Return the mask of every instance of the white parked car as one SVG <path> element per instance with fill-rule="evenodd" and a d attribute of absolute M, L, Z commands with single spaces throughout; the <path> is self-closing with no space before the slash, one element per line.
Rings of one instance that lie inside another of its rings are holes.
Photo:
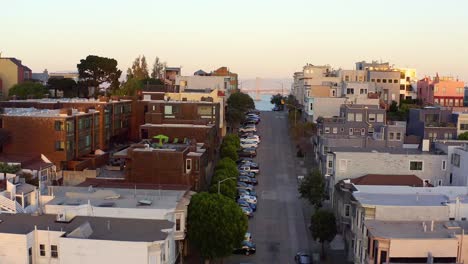
<path fill-rule="evenodd" d="M 240 145 L 241 148 L 257 148 L 258 146 L 258 144 L 254 142 L 241 142 Z"/>
<path fill-rule="evenodd" d="M 240 141 L 241 143 L 245 142 L 243 143 L 258 143 L 256 144 L 260 143 L 260 140 L 255 138 L 241 138 Z"/>
<path fill-rule="evenodd" d="M 242 195 L 238 198 L 246 201 L 249 203 L 256 204 L 257 204 L 257 198 L 254 196 L 248 195 L 244 195 L 244 194 Z"/>
<path fill-rule="evenodd" d="M 242 132 L 256 132 L 257 130 L 255 126 L 247 126 L 239 128 L 239 131 Z"/>
<path fill-rule="evenodd" d="M 248 165 L 244 165 L 244 164 L 238 167 L 239 172 L 251 172 L 257 174 L 260 172 L 259 169 L 259 168 L 252 167 Z"/>

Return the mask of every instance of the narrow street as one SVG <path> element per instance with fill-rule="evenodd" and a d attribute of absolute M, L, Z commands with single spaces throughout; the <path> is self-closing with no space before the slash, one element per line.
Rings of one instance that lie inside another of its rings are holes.
<path fill-rule="evenodd" d="M 261 173 L 258 177 L 259 183 L 256 188 L 259 200 L 258 207 L 253 218 L 249 220 L 249 229 L 257 246 L 257 254 L 250 256 L 234 255 L 226 259 L 225 263 L 232 264 L 247 263 L 258 264 L 262 263 L 281 264 L 294 263 L 294 257 L 297 251 L 302 250 L 310 251 L 312 240 L 307 227 L 310 219 L 304 217 L 303 208 L 303 202 L 299 198 L 297 190 L 297 176 L 300 171 L 296 166 L 293 143 L 288 134 L 287 111 L 282 112 L 261 112 L 262 120 L 258 126 L 258 133 L 261 137 L 261 143 L 258 149 L 258 155 L 256 159 L 260 166 Z"/>

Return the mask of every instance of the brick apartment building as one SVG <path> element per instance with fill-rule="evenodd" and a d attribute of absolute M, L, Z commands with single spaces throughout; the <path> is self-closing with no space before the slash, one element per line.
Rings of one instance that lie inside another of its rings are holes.
<path fill-rule="evenodd" d="M 96 140 L 100 149 L 107 150 L 113 142 L 126 141 L 131 133 L 132 124 L 135 122 L 132 118 L 132 108 L 135 104 L 134 100 L 126 100 L 115 98 L 102 97 L 97 100 L 93 99 L 69 99 L 65 98 L 57 99 L 43 99 L 21 100 L 0 101 L 0 107 L 7 108 L 18 108 L 53 109 L 59 109 L 68 108 L 79 109 L 82 111 L 86 111 L 89 109 L 94 109 L 98 114 L 97 121 L 99 124 L 99 131 Z"/>
<path fill-rule="evenodd" d="M 100 132 L 99 111 L 84 109 L 79 110 L 75 109 L 63 109 L 55 110 L 27 108 L 4 108 L 3 113 L 0 117 L 0 128 L 8 132 L 9 137 L 2 147 L 3 154 L 21 154 L 25 153 L 42 154 L 59 168 L 63 169 L 80 170 L 90 167 L 95 167 L 104 162 L 106 155 L 94 155 L 95 150 L 101 149 L 101 144 L 99 138 Z"/>
<path fill-rule="evenodd" d="M 188 144 L 165 144 L 161 146 L 148 140 L 138 144 L 133 144 L 128 148 L 114 154 L 114 157 L 118 158 L 125 159 L 126 178 L 128 182 L 161 185 L 184 185 L 189 186 L 196 191 L 206 190 L 210 182 L 210 177 L 213 164 L 208 158 L 206 151 L 203 147 L 203 143 L 195 143 L 194 141 Z"/>
<path fill-rule="evenodd" d="M 219 126 L 220 118 L 220 103 L 212 102 L 207 98 L 208 101 L 169 101 L 161 100 L 139 101 L 134 114 L 139 126 L 139 133 L 138 138 L 145 139 L 152 139 L 154 136 L 162 134 L 168 136 L 171 142 L 182 142 L 195 139 L 199 143 L 204 143 L 210 159 L 214 157 L 216 149 L 220 142 L 221 136 Z"/>

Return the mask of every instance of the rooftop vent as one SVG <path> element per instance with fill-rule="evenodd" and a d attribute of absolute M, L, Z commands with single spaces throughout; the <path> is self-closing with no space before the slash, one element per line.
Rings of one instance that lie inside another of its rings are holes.
<path fill-rule="evenodd" d="M 148 206 L 152 204 L 152 201 L 151 200 L 143 199 L 144 200 L 140 200 L 139 199 L 138 204 L 144 206 Z"/>

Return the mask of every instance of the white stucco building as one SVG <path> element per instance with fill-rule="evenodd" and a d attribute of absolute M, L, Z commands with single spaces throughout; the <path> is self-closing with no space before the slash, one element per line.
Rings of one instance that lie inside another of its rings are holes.
<path fill-rule="evenodd" d="M 35 216 L 23 214 L 8 215 L 3 213 L 0 217 L 0 263 L 17 264 L 60 264 L 109 263 L 118 264 L 139 263 L 157 264 L 176 263 L 176 247 L 172 240 L 174 223 L 166 220 L 151 220 L 78 216 L 71 218 L 65 218 L 64 216 L 48 215 Z"/>

